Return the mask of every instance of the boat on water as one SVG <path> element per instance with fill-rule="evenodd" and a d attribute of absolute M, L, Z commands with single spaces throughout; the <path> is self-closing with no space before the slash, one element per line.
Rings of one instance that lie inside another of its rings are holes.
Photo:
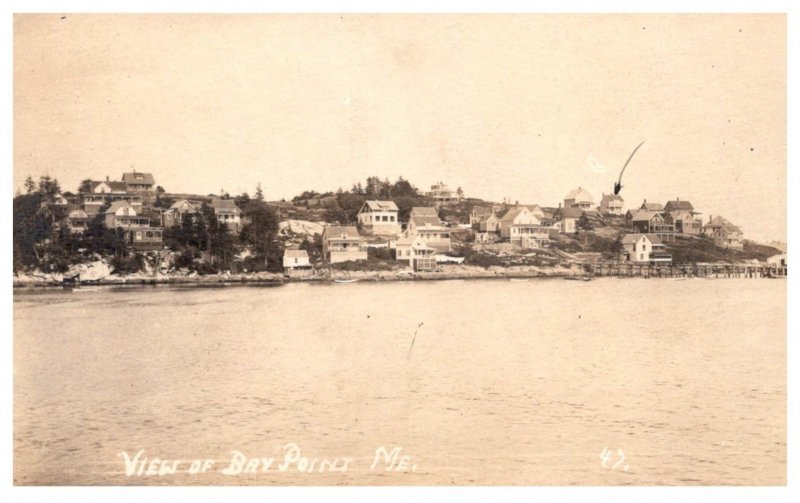
<path fill-rule="evenodd" d="M 343 284 L 350 284 L 355 283 L 359 280 L 355 279 L 334 279 L 335 284 L 336 283 Z"/>
<path fill-rule="evenodd" d="M 526 278 L 510 278 L 510 281 L 515 282 L 526 282 L 530 279 Z"/>
<path fill-rule="evenodd" d="M 582 281 L 591 281 L 592 278 L 589 276 L 565 276 L 564 278 L 565 280 Z"/>

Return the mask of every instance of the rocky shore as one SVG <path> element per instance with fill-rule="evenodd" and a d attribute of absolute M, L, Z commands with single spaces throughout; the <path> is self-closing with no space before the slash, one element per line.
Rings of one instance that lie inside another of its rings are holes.
<path fill-rule="evenodd" d="M 331 269 L 320 269 L 293 271 L 288 274 L 261 272 L 256 273 L 200 275 L 193 273 L 188 274 L 179 272 L 121 275 L 117 275 L 100 265 L 93 265 L 80 272 L 82 282 L 98 285 L 144 285 L 167 284 L 194 285 L 259 283 L 268 284 L 280 284 L 294 282 L 329 282 L 337 280 L 378 281 L 405 281 L 428 280 L 562 277 L 581 274 L 578 270 L 560 267 L 550 268 L 529 266 L 481 268 L 476 266 L 456 265 L 444 265 L 436 272 L 414 272 L 408 269 L 385 271 L 342 271 Z M 62 286 L 65 274 L 32 272 L 25 274 L 14 274 L 13 287 Z M 74 275 L 75 271 L 70 271 L 65 276 L 70 277 Z"/>

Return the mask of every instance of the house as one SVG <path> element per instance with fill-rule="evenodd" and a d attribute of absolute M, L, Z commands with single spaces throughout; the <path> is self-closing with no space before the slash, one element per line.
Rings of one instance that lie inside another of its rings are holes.
<path fill-rule="evenodd" d="M 409 216 L 409 220 L 406 229 L 405 236 L 410 237 L 419 236 L 427 246 L 434 248 L 437 252 L 442 253 L 451 251 L 451 240 L 450 229 L 441 224 L 436 208 L 430 207 L 413 207 Z"/>
<path fill-rule="evenodd" d="M 535 204 L 531 205 L 525 205 L 532 214 L 541 221 L 542 219 L 546 217 L 546 213 L 545 212 L 539 205 Z"/>
<path fill-rule="evenodd" d="M 564 197 L 564 208 L 578 208 L 582 210 L 591 210 L 595 209 L 595 205 L 594 200 L 587 190 L 580 187 L 571 191 Z"/>
<path fill-rule="evenodd" d="M 510 242 L 514 244 L 519 244 L 521 247 L 526 249 L 541 248 L 549 244 L 550 240 L 550 226 L 535 224 L 513 224 L 510 229 L 511 233 Z"/>
<path fill-rule="evenodd" d="M 500 219 L 493 211 L 492 213 L 484 217 L 478 222 L 473 224 L 473 229 L 479 232 L 484 233 L 498 233 L 500 228 Z"/>
<path fill-rule="evenodd" d="M 364 238 L 360 236 L 355 226 L 345 226 L 329 225 L 324 228 L 322 237 L 323 245 L 323 256 L 331 263 L 360 260 L 367 260 L 367 248 Z"/>
<path fill-rule="evenodd" d="M 624 261 L 639 264 L 671 264 L 672 260 L 671 254 L 667 253 L 666 247 L 657 235 L 640 233 L 625 234 L 622 240 L 622 244 L 623 248 L 622 257 Z"/>
<path fill-rule="evenodd" d="M 238 232 L 240 230 L 241 222 L 241 210 L 236 205 L 234 200 L 230 199 L 213 198 L 211 204 L 214 212 L 219 222 L 225 224 L 228 228 L 234 232 Z"/>
<path fill-rule="evenodd" d="M 172 204 L 169 209 L 163 212 L 163 223 L 164 227 L 177 227 L 181 225 L 185 216 L 195 215 L 199 210 L 198 206 L 186 199 L 181 199 Z"/>
<path fill-rule="evenodd" d="M 624 211 L 623 207 L 624 205 L 624 201 L 622 197 L 617 194 L 604 194 L 602 196 L 599 208 L 602 214 L 611 215 L 623 215 Z"/>
<path fill-rule="evenodd" d="M 426 196 L 432 198 L 437 205 L 446 204 L 455 202 L 459 199 L 455 193 L 442 182 L 440 181 L 439 183 L 432 185 L 430 191 L 426 193 Z"/>
<path fill-rule="evenodd" d="M 143 199 L 141 195 L 128 193 L 125 182 L 110 181 L 107 176 L 105 181 L 91 181 L 89 187 L 89 192 L 82 195 L 82 203 L 84 211 L 90 216 L 96 215 L 104 205 L 113 203 L 119 201 L 127 201 L 137 212 L 142 210 L 143 203 Z"/>
<path fill-rule="evenodd" d="M 398 206 L 392 201 L 369 200 L 364 202 L 357 216 L 358 222 L 366 234 L 375 235 L 380 235 L 395 236 L 401 233 L 401 226 L 398 217 Z"/>
<path fill-rule="evenodd" d="M 565 208 L 558 207 L 554 215 L 554 219 L 558 226 L 558 230 L 560 233 L 569 234 L 577 232 L 577 223 L 585 211 L 575 207 Z"/>
<path fill-rule="evenodd" d="M 88 228 L 88 224 L 91 219 L 83 209 L 75 209 L 68 214 L 68 216 L 62 221 L 62 225 L 72 234 L 83 234 Z"/>
<path fill-rule="evenodd" d="M 683 210 L 684 211 L 694 211 L 693 205 L 688 201 L 681 201 L 679 197 L 674 200 L 666 202 L 668 203 L 664 207 L 664 211 L 666 212 Z"/>
<path fill-rule="evenodd" d="M 144 173 L 133 171 L 134 172 L 123 173 L 122 177 L 122 181 L 126 186 L 126 192 L 152 192 L 155 188 L 155 183 L 153 175 L 149 173 Z"/>
<path fill-rule="evenodd" d="M 659 211 L 643 210 L 641 209 L 632 214 L 630 225 L 630 229 L 635 233 L 657 234 L 661 241 L 666 242 L 674 242 L 674 225 L 667 222 L 663 211 Z"/>
<path fill-rule="evenodd" d="M 311 267 L 308 254 L 306 250 L 294 249 L 286 249 L 283 258 L 283 266 L 285 270 L 289 270 L 306 267 Z"/>
<path fill-rule="evenodd" d="M 685 234 L 689 234 L 694 235 L 702 233 L 702 223 L 700 214 L 690 210 L 680 209 L 682 210 L 673 210 L 665 213 L 665 222 L 674 226 L 675 232 Z M 665 211 L 669 204 L 669 202 L 665 207 Z"/>
<path fill-rule="evenodd" d="M 515 225 L 541 225 L 540 220 L 525 206 L 517 206 L 508 210 L 499 220 L 499 230 L 501 238 L 511 240 L 512 234 L 511 227 Z M 517 236 L 517 241 L 520 239 Z"/>
<path fill-rule="evenodd" d="M 104 213 L 105 226 L 111 229 L 118 228 L 128 229 L 133 228 L 143 228 L 150 227 L 150 219 L 145 217 L 141 217 L 129 202 L 124 201 L 114 201 Z"/>
<path fill-rule="evenodd" d="M 787 253 L 782 253 L 770 257 L 765 260 L 768 266 L 775 267 L 787 267 Z"/>
<path fill-rule="evenodd" d="M 495 213 L 495 208 L 491 206 L 474 206 L 470 212 L 470 219 L 469 221 L 470 225 L 474 226 L 489 216 Z"/>
<path fill-rule="evenodd" d="M 741 229 L 721 216 L 713 217 L 710 214 L 708 223 L 703 226 L 703 234 L 707 235 L 713 239 L 716 246 L 736 250 L 743 250 L 743 233 Z"/>
<path fill-rule="evenodd" d="M 163 229 L 159 227 L 133 227 L 131 228 L 125 229 L 125 238 L 127 243 L 136 249 L 143 250 L 154 250 L 162 248 L 163 234 Z"/>
<path fill-rule="evenodd" d="M 645 200 L 644 198 L 643 203 L 640 207 L 641 210 L 654 211 L 662 211 L 664 210 L 664 206 L 662 204 L 658 203 L 648 203 L 646 199 Z"/>
<path fill-rule="evenodd" d="M 436 260 L 435 255 L 437 250 L 430 246 L 428 246 L 422 237 L 418 235 L 404 235 L 397 241 L 396 250 L 396 260 L 399 262 L 406 262 L 416 271 L 429 271 L 435 269 L 436 265 Z"/>

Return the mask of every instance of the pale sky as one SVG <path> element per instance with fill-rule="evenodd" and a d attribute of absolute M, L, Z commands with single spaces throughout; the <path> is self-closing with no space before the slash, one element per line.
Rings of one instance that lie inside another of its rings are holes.
<path fill-rule="evenodd" d="M 289 198 L 306 189 L 335 190 L 374 175 L 393 180 L 402 175 L 423 189 L 440 180 L 470 196 L 556 206 L 570 189 L 583 186 L 599 200 L 602 192 L 609 193 L 627 156 L 640 141 L 646 140 L 625 173 L 622 193 L 627 207 L 679 197 L 691 201 L 704 216 L 722 215 L 743 227 L 746 239 L 786 241 L 786 17 L 780 15 L 185 15 L 14 15 L 14 189 L 21 187 L 25 176 L 47 173 L 58 178 L 65 190 L 75 191 L 82 178 L 118 178 L 130 168 L 153 173 L 157 182 L 169 191 L 205 193 L 253 191 L 260 181 L 268 199 Z"/>

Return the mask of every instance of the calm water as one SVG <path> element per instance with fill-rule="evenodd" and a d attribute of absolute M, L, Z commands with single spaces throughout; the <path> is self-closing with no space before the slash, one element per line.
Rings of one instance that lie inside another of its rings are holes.
<path fill-rule="evenodd" d="M 524 282 L 480 281 L 210 288 L 102 288 L 95 292 L 14 291 L 14 479 L 16 484 L 628 484 L 786 484 L 786 282 L 777 280 L 656 280 L 607 278 L 588 283 L 550 280 Z M 295 462 L 280 472 L 287 443 L 296 443 L 305 458 L 353 458 L 346 472 L 300 473 Z M 133 454 L 142 448 L 148 458 L 182 460 L 177 474 L 160 476 L 126 476 L 121 450 Z M 250 457 L 275 457 L 270 472 L 224 476 L 234 449 Z M 386 472 L 382 463 L 370 470 L 377 447 L 401 447 L 413 472 Z M 185 474 L 192 459 L 216 459 L 207 473 Z M 604 467 L 600 457 L 605 447 L 609 454 Z"/>

